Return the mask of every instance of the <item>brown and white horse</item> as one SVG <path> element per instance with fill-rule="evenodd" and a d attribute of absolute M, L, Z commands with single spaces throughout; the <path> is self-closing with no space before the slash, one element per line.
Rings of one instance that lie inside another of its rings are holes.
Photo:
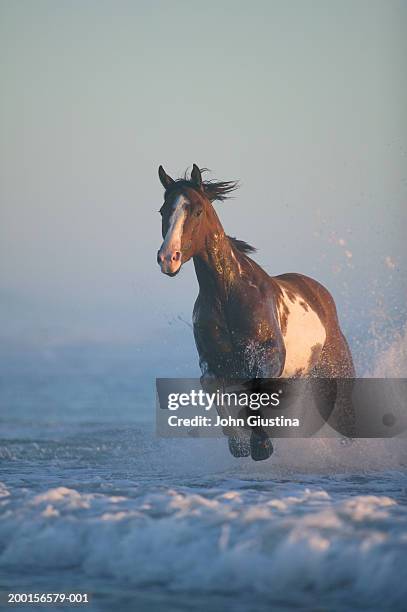
<path fill-rule="evenodd" d="M 195 303 L 193 315 L 194 335 L 203 377 L 234 379 L 291 377 L 354 378 L 354 369 L 350 351 L 339 324 L 334 300 L 328 291 L 318 282 L 302 274 L 290 273 L 271 277 L 247 254 L 256 250 L 246 243 L 226 235 L 212 204 L 216 200 L 225 200 L 238 184 L 233 181 L 204 181 L 200 170 L 194 163 L 190 178 L 173 179 L 159 166 L 159 178 L 165 190 L 164 202 L 161 208 L 163 242 L 156 258 L 164 274 L 175 277 L 182 265 L 192 258 L 199 285 L 199 294 Z M 272 452 L 271 443 L 252 436 L 250 451 L 241 439 L 229 439 L 230 450 L 236 456 L 247 456 L 250 452 L 255 459 L 266 459 Z"/>

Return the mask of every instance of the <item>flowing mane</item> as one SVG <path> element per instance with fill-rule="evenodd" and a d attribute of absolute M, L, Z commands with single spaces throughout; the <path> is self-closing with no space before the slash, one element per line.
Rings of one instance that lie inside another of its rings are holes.
<path fill-rule="evenodd" d="M 223 201 L 230 198 L 230 194 L 239 188 L 238 181 L 223 181 L 205 180 L 202 184 L 205 194 L 211 202 L 218 200 L 219 201 Z M 200 171 L 207 171 L 207 169 L 203 169 Z"/>
<path fill-rule="evenodd" d="M 202 180 L 202 188 L 206 196 L 211 202 L 218 201 L 224 201 L 230 198 L 230 194 L 239 188 L 239 184 L 237 180 L 229 181 Z M 182 178 L 174 180 L 171 186 L 167 188 L 168 193 L 174 189 L 185 187 L 196 189 L 197 188 L 186 170 Z M 256 248 L 244 241 L 231 236 L 227 236 L 229 240 L 235 249 L 244 254 L 252 253 L 256 252 Z M 200 173 L 209 172 L 209 168 L 201 168 Z"/>
<path fill-rule="evenodd" d="M 204 180 L 202 183 L 202 187 L 205 194 L 211 202 L 218 201 L 223 201 L 230 198 L 230 194 L 234 191 L 238 189 L 239 186 L 238 181 L 226 181 Z M 187 187 L 196 189 L 196 186 L 189 176 L 188 171 L 185 171 L 184 175 L 181 179 L 176 179 L 168 189 L 170 191 L 175 188 L 183 187 Z M 200 173 L 209 172 L 209 168 L 201 168 Z"/>
<path fill-rule="evenodd" d="M 244 254 L 257 252 L 256 251 L 257 249 L 251 245 L 244 241 L 236 238 L 235 237 L 227 236 L 227 237 L 233 246 L 239 251 Z"/>

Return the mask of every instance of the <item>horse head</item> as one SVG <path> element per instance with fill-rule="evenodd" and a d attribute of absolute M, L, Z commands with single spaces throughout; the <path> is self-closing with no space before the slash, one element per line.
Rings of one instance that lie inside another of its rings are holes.
<path fill-rule="evenodd" d="M 202 248 L 205 234 L 203 227 L 208 217 L 207 213 L 211 203 L 205 193 L 202 180 L 201 170 L 194 164 L 189 181 L 185 179 L 175 180 L 168 176 L 161 165 L 159 169 L 159 178 L 165 190 L 164 202 L 159 212 L 162 217 L 162 235 L 164 240 L 157 254 L 157 261 L 163 273 L 174 277 L 183 265 Z"/>

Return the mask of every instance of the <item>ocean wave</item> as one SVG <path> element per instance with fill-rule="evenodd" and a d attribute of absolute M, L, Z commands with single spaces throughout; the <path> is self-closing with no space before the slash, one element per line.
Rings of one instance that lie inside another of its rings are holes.
<path fill-rule="evenodd" d="M 37 494 L 29 490 L 8 490 L 4 484 L 0 488 L 0 569 L 10 571 L 43 572 L 59 570 L 74 570 L 88 576 L 122 582 L 138 588 L 160 588 L 172 592 L 198 591 L 231 595 L 255 594 L 268 601 L 307 601 L 310 593 L 327 599 L 333 592 L 344 605 L 353 599 L 366 606 L 373 603 L 379 607 L 402 609 L 407 595 L 407 515 L 403 506 L 392 495 L 335 495 L 322 488 L 308 488 L 286 485 L 286 489 L 253 488 L 242 480 L 213 488 L 193 490 L 186 487 L 136 487 L 130 496 L 83 492 L 64 486 L 54 487 Z"/>

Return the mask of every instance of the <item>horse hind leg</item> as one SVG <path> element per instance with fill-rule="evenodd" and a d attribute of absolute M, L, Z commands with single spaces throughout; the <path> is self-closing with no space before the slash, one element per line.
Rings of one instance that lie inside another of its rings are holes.
<path fill-rule="evenodd" d="M 356 416 L 352 400 L 353 382 L 355 372 L 352 357 L 345 338 L 341 335 L 333 341 L 327 342 L 322 351 L 318 362 L 311 373 L 311 378 L 324 379 L 318 384 L 322 386 L 316 398 L 320 404 L 319 411 L 329 425 L 344 437 L 344 441 L 352 439 L 356 436 Z"/>
<path fill-rule="evenodd" d="M 355 371 L 351 354 L 347 342 L 343 335 L 340 332 L 332 337 L 328 337 L 322 350 L 317 363 L 311 372 L 311 376 L 325 378 L 355 378 Z"/>

